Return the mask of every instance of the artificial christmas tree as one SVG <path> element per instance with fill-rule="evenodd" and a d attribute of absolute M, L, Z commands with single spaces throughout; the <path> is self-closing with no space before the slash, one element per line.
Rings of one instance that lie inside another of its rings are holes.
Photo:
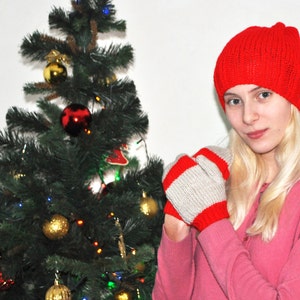
<path fill-rule="evenodd" d="M 130 45 L 108 44 L 101 38 L 103 33 L 122 32 L 126 29 L 125 22 L 116 20 L 114 4 L 107 0 L 73 0 L 68 11 L 54 7 L 49 15 L 50 35 L 37 31 L 25 37 L 21 45 L 21 54 L 31 61 L 40 62 L 42 81 L 25 84 L 24 89 L 26 94 L 37 96 L 36 109 L 30 112 L 13 106 L 7 113 L 7 127 L 0 132 L 0 185 L 1 191 L 0 234 L 1 238 L 0 253 L 0 299 L 74 299 L 78 300 L 123 299 L 150 299 L 156 268 L 156 252 L 160 239 L 165 197 L 161 185 L 163 163 L 159 158 L 148 156 L 145 138 L 148 128 L 148 118 L 141 108 L 141 104 L 133 81 L 122 75 L 133 61 L 133 50 Z M 143 164 L 131 151 L 136 146 L 143 146 L 147 159 Z"/>

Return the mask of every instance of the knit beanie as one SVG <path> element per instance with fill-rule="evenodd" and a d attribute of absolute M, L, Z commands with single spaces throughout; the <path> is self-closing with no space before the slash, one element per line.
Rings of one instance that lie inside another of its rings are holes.
<path fill-rule="evenodd" d="M 234 36 L 226 45 L 219 56 L 216 63 L 214 74 L 214 82 L 215 86 L 221 106 L 225 109 L 224 94 L 227 90 L 237 85 L 244 84 L 252 84 L 269 89 L 278 94 L 300 109 L 300 40 L 298 30 L 294 27 L 287 27 L 283 23 L 279 22 L 271 27 L 267 27 L 251 26 Z"/>

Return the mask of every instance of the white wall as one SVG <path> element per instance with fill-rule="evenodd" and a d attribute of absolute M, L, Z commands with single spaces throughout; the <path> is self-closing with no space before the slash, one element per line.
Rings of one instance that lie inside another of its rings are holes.
<path fill-rule="evenodd" d="M 212 77 L 215 62 L 219 53 L 227 41 L 238 32 L 251 25 L 271 26 L 278 21 L 300 28 L 300 0 L 208 0 L 114 0 L 118 17 L 127 21 L 127 34 L 124 41 L 130 43 L 135 51 L 135 62 L 128 74 L 135 82 L 143 108 L 149 115 L 150 125 L 147 143 L 149 153 L 161 157 L 168 164 L 178 153 L 186 152 L 191 154 L 200 147 L 210 144 L 219 144 L 226 140 L 227 133 L 222 114 L 215 99 Z M 43 81 L 42 71 L 44 67 L 25 63 L 18 52 L 23 37 L 37 29 L 48 33 L 48 14 L 52 6 L 60 6 L 70 10 L 70 1 L 48 0 L 35 0 L 19 1 L 14 6 L 10 0 L 2 0 L 0 15 L 1 50 L 0 61 L 1 70 L 0 75 L 0 128 L 5 127 L 5 115 L 10 106 L 33 107 L 35 103 L 25 98 L 22 89 L 25 82 Z"/>

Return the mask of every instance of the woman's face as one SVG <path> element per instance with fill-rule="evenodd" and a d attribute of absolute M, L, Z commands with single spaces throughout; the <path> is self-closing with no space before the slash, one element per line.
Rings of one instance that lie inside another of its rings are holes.
<path fill-rule="evenodd" d="M 268 89 L 251 84 L 245 85 L 238 85 L 228 90 L 224 95 L 225 103 L 225 109 L 226 115 L 232 127 L 250 148 L 255 152 L 259 154 L 273 154 L 276 148 L 283 138 L 291 117 L 291 104 L 284 98 Z"/>

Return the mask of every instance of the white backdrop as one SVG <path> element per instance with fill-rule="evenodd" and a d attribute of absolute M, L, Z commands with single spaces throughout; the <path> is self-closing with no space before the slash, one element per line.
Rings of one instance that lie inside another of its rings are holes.
<path fill-rule="evenodd" d="M 222 143 L 227 140 L 227 132 L 222 113 L 217 104 L 214 92 L 212 76 L 216 58 L 229 38 L 250 25 L 270 26 L 279 21 L 300 28 L 300 0 L 208 0 L 113 0 L 119 18 L 127 21 L 127 32 L 124 42 L 129 42 L 135 50 L 135 61 L 128 74 L 135 82 L 144 111 L 149 115 L 150 124 L 147 142 L 149 154 L 159 156 L 167 163 L 174 159 L 181 152 L 192 153 L 202 146 Z M 49 33 L 48 15 L 53 5 L 71 9 L 70 0 L 35 0 L 19 1 L 13 4 L 11 0 L 1 0 L 0 21 L 1 47 L 0 70 L 0 129 L 5 127 L 5 115 L 10 106 L 35 108 L 35 103 L 26 99 L 23 93 L 23 86 L 26 82 L 43 81 L 43 65 L 34 65 L 24 61 L 18 51 L 23 38 L 37 29 Z"/>

